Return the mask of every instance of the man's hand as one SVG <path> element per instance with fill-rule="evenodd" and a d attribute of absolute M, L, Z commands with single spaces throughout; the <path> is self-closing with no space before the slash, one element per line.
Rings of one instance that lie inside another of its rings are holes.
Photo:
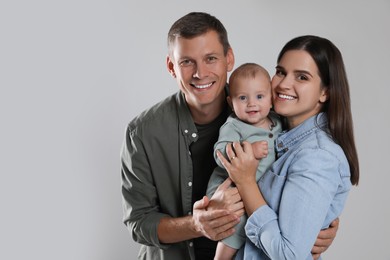
<path fill-rule="evenodd" d="M 320 232 L 316 240 L 311 252 L 314 260 L 318 259 L 322 253 L 326 251 L 332 243 L 336 236 L 337 231 L 339 226 L 339 218 L 337 218 L 330 224 L 329 228 L 326 229 L 321 231 Z"/>
<path fill-rule="evenodd" d="M 195 202 L 193 208 L 193 223 L 195 230 L 200 236 L 204 236 L 212 240 L 217 241 L 225 238 L 233 234 L 235 231 L 233 227 L 239 222 L 239 217 L 225 209 L 220 209 L 206 210 L 209 204 L 209 200 L 206 195 L 200 200 Z"/>
<path fill-rule="evenodd" d="M 244 206 L 237 188 L 232 186 L 233 183 L 230 178 L 227 178 L 217 189 L 210 201 L 208 207 L 207 205 L 207 210 L 225 209 L 239 217 L 245 213 Z"/>

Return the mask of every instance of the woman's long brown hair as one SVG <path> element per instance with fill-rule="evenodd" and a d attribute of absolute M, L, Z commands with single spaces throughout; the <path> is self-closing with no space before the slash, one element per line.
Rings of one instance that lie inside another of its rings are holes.
<path fill-rule="evenodd" d="M 328 130 L 334 141 L 341 146 L 347 158 L 349 164 L 351 175 L 350 179 L 353 185 L 357 185 L 359 181 L 359 165 L 357 152 L 354 139 L 349 86 L 342 56 L 340 51 L 332 42 L 327 39 L 316 36 L 308 35 L 295 38 L 288 42 L 283 48 L 279 54 L 278 63 L 286 51 L 293 50 L 303 50 L 309 53 L 317 65 L 322 83 L 322 86 L 326 88 L 328 93 L 328 100 L 324 105 L 322 111 L 327 113 L 328 123 Z"/>

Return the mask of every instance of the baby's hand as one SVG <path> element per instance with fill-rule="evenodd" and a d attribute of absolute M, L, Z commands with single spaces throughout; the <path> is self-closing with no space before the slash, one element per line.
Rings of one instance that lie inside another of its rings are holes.
<path fill-rule="evenodd" d="M 255 158 L 259 160 L 263 158 L 267 157 L 268 153 L 268 142 L 266 141 L 257 141 L 253 143 L 252 142 L 252 147 L 254 155 Z"/>

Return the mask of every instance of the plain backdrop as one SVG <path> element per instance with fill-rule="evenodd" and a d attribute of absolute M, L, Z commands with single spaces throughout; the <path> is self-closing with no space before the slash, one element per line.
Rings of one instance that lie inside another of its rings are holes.
<path fill-rule="evenodd" d="M 245 62 L 258 62 L 273 74 L 277 55 L 284 44 L 293 37 L 305 34 L 314 34 L 328 38 L 336 44 L 343 54 L 351 88 L 354 124 L 361 169 L 360 185 L 352 189 L 341 219 L 340 229 L 332 246 L 324 255 L 324 259 L 390 259 L 389 242 L 390 227 L 389 154 L 389 118 L 390 4 L 389 0 L 355 1 L 274 1 L 246 0 L 236 1 L 214 0 L 180 1 L 73 0 L 61 1 L 39 0 L 35 1 L 20 0 L 0 2 L 0 189 L 0 259 L 113 260 L 136 259 L 139 245 L 134 242 L 123 224 L 120 188 L 120 162 L 119 153 L 127 123 L 140 112 L 178 90 L 176 84 L 167 72 L 165 65 L 167 31 L 175 20 L 191 11 L 205 11 L 217 16 L 226 26 L 236 58 L 236 66 Z"/>

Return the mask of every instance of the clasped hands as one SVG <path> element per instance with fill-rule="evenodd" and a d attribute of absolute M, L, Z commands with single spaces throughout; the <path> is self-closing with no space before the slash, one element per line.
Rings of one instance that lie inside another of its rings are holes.
<path fill-rule="evenodd" d="M 216 241 L 223 239 L 231 235 L 235 232 L 234 227 L 239 221 L 241 216 L 245 213 L 244 206 L 237 188 L 232 186 L 232 179 L 227 178 L 218 188 L 211 199 L 205 196 L 194 204 L 193 211 L 193 219 L 195 228 L 199 235 L 203 236 Z M 255 175 L 258 162 L 254 157 L 251 145 L 247 142 L 244 142 L 242 149 L 240 143 L 236 142 L 235 143 L 227 145 L 227 155 L 232 157 L 235 156 L 237 160 L 234 164 L 234 166 L 225 158 L 225 164 L 233 170 L 238 172 L 231 176 L 238 179 L 239 177 L 238 168 L 242 165 L 246 165 L 249 160 L 251 154 L 253 161 L 250 165 L 251 165 L 250 169 L 254 169 L 254 173 Z M 258 142 L 258 155 L 261 157 L 265 157 L 268 151 L 267 142 Z"/>

